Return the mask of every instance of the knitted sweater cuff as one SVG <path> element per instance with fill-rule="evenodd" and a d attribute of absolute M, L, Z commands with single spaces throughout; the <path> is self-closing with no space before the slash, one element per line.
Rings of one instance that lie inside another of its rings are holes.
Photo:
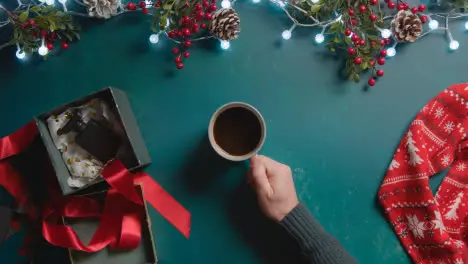
<path fill-rule="evenodd" d="M 311 249 L 322 249 L 327 246 L 328 246 L 334 242 L 334 240 L 323 228 L 318 221 L 314 218 L 306 207 L 302 204 L 298 204 L 279 224 L 284 227 L 288 233 L 298 241 L 299 245 L 306 245 Z"/>

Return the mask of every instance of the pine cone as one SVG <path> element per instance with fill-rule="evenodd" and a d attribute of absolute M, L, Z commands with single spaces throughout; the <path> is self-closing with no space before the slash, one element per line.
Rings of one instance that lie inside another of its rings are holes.
<path fill-rule="evenodd" d="M 422 23 L 418 15 L 414 14 L 410 11 L 405 10 L 401 10 L 396 14 L 394 18 L 391 22 L 391 27 L 394 38 L 398 41 L 403 42 L 412 42 L 416 41 L 421 34 L 423 29 L 422 28 Z"/>
<path fill-rule="evenodd" d="M 238 15 L 233 8 L 222 8 L 213 13 L 212 19 L 209 25 L 209 33 L 222 40 L 232 40 L 237 38 L 240 32 L 240 20 Z"/>

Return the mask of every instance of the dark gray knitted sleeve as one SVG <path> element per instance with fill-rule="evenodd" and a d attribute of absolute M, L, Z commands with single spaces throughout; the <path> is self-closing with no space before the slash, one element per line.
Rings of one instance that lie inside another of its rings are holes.
<path fill-rule="evenodd" d="M 287 231 L 298 243 L 303 253 L 310 263 L 317 264 L 352 264 L 357 262 L 342 246 L 336 239 L 326 232 L 317 220 L 313 217 L 309 211 L 303 204 L 300 204 L 290 212 L 280 223 Z"/>

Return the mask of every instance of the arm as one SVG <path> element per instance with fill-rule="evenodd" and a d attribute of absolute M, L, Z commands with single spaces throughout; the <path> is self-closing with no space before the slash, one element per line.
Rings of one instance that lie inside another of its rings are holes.
<path fill-rule="evenodd" d="M 249 174 L 249 179 L 257 193 L 257 196 L 260 207 L 267 217 L 275 221 L 285 228 L 290 235 L 297 241 L 303 253 L 309 261 L 309 263 L 320 264 L 347 264 L 358 263 L 353 258 L 340 244 L 335 238 L 328 234 L 311 214 L 304 205 L 299 204 L 295 189 L 291 171 L 289 167 L 263 156 L 256 156 L 251 159 L 251 168 Z"/>

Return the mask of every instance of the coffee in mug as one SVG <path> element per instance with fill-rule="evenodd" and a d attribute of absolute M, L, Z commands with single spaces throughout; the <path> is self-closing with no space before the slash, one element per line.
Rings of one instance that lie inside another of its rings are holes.
<path fill-rule="evenodd" d="M 228 160 L 236 161 L 240 161 L 248 159 L 257 153 L 262 146 L 264 142 L 266 134 L 265 122 L 259 111 L 249 104 L 238 102 L 233 102 L 222 106 L 215 112 L 211 119 L 209 127 L 209 139 L 212 146 L 217 153 Z"/>

